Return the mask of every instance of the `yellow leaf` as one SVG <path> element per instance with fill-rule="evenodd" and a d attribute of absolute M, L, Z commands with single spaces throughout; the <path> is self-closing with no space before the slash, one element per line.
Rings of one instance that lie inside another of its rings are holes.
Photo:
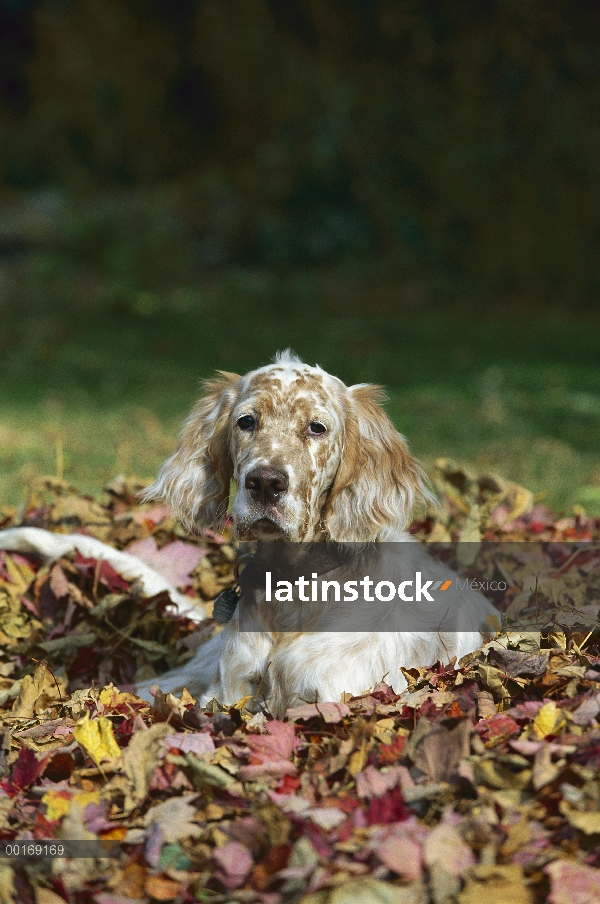
<path fill-rule="evenodd" d="M 67 791 L 63 790 L 59 791 L 52 789 L 43 796 L 41 801 L 46 807 L 46 818 L 50 821 L 56 820 L 62 818 L 69 810 L 71 798 L 71 794 Z"/>
<path fill-rule="evenodd" d="M 238 761 L 226 746 L 222 746 L 217 749 L 210 761 L 211 764 L 220 766 L 224 769 L 231 775 L 236 775 L 241 767 Z"/>
<path fill-rule="evenodd" d="M 184 686 L 181 696 L 181 701 L 184 706 L 191 704 L 195 704 L 196 700 L 189 692 Z"/>
<path fill-rule="evenodd" d="M 65 899 L 46 887 L 38 885 L 34 885 L 35 904 L 65 904 Z"/>
<path fill-rule="evenodd" d="M 473 868 L 468 876 L 466 886 L 456 899 L 462 904 L 480 904 L 483 900 L 489 904 L 532 904 L 534 899 L 532 890 L 526 885 L 522 865 L 480 865 Z"/>
<path fill-rule="evenodd" d="M 127 829 L 121 825 L 117 827 L 103 832 L 101 836 L 102 840 L 117 840 L 122 841 L 125 837 L 127 833 Z"/>
<path fill-rule="evenodd" d="M 46 816 L 48 820 L 53 820 L 60 819 L 68 813 L 72 803 L 75 802 L 83 809 L 90 803 L 99 803 L 100 799 L 100 791 L 81 792 L 72 794 L 69 791 L 52 789 L 43 796 L 42 801 L 47 807 Z"/>
<path fill-rule="evenodd" d="M 395 725 L 395 720 L 392 718 L 385 718 L 379 720 L 376 724 L 374 731 L 375 737 L 381 742 L 389 745 L 393 744 L 396 738 Z"/>
<path fill-rule="evenodd" d="M 109 684 L 100 691 L 99 699 L 102 704 L 107 707 L 114 707 L 121 703 L 138 703 L 139 699 L 136 695 L 119 691 L 113 684 Z"/>
<path fill-rule="evenodd" d="M 87 712 L 85 718 L 77 724 L 73 732 L 76 740 L 81 745 L 97 764 L 101 763 L 103 760 L 120 756 L 121 752 L 113 734 L 112 724 L 108 718 L 102 716 L 91 721 Z"/>
<path fill-rule="evenodd" d="M 0 900 L 1 904 L 13 904 L 16 900 L 15 896 L 14 875 L 12 867 L 5 861 L 0 864 Z"/>
<path fill-rule="evenodd" d="M 525 768 L 518 772 L 514 772 L 496 761 L 491 759 L 482 759 L 474 764 L 475 773 L 475 777 L 478 784 L 484 784 L 499 790 L 521 790 L 525 788 L 531 779 L 532 773 L 531 769 Z"/>
<path fill-rule="evenodd" d="M 556 735 L 560 733 L 566 724 L 566 720 L 564 715 L 557 707 L 555 701 L 549 701 L 540 708 L 533 722 L 533 729 L 538 738 L 542 739 L 551 734 Z"/>
<path fill-rule="evenodd" d="M 354 777 L 360 772 L 362 771 L 366 764 L 368 757 L 368 746 L 363 742 L 358 749 L 355 749 L 350 756 L 348 763 L 348 772 Z"/>
<path fill-rule="evenodd" d="M 566 801 L 561 801 L 559 808 L 561 812 L 565 815 L 572 826 L 586 834 L 596 834 L 600 833 L 600 812 L 596 811 L 579 811 L 569 806 Z"/>
<path fill-rule="evenodd" d="M 527 490 L 519 485 L 509 481 L 507 484 L 506 499 L 509 509 L 506 519 L 507 523 L 512 521 L 524 514 L 531 511 L 534 503 L 533 494 L 530 490 Z"/>
<path fill-rule="evenodd" d="M 94 791 L 83 791 L 75 793 L 72 799 L 74 801 L 84 809 L 89 803 L 99 803 L 101 798 L 99 789 Z"/>
<path fill-rule="evenodd" d="M 15 586 L 20 594 L 25 593 L 28 588 L 35 577 L 35 572 L 25 564 L 18 563 L 7 555 L 5 562 L 5 567 L 9 577 L 9 581 Z"/>
<path fill-rule="evenodd" d="M 326 900 L 328 904 L 368 904 L 402 904 L 402 902 L 423 900 L 418 892 L 414 893 L 410 887 L 410 897 L 404 895 L 405 888 L 395 886 L 388 882 L 366 876 L 355 877 L 350 881 L 331 889 L 326 899 L 319 899 L 320 892 L 313 893 L 301 899 L 301 903 L 320 904 L 321 900 Z"/>

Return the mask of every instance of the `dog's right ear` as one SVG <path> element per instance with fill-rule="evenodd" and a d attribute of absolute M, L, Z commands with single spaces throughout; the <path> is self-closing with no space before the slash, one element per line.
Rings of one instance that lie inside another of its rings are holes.
<path fill-rule="evenodd" d="M 219 526 L 227 511 L 232 468 L 228 445 L 228 420 L 237 395 L 236 385 L 241 378 L 236 374 L 219 371 L 220 376 L 203 383 L 204 394 L 184 424 L 175 453 L 163 465 L 154 484 L 147 488 L 142 497 L 143 501 L 162 499 L 171 505 L 173 513 L 188 529 Z"/>

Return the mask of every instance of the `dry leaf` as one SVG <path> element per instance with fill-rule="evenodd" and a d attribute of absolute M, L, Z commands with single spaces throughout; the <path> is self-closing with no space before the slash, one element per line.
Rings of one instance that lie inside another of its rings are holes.
<path fill-rule="evenodd" d="M 121 756 L 121 751 L 114 737 L 112 725 L 109 719 L 103 716 L 93 719 L 93 721 L 87 712 L 85 717 L 73 728 L 73 734 L 76 740 L 92 758 L 98 766 L 105 760 Z"/>
<path fill-rule="evenodd" d="M 145 890 L 149 897 L 156 901 L 173 901 L 180 897 L 184 887 L 183 883 L 165 877 L 152 875 L 146 879 Z"/>
<path fill-rule="evenodd" d="M 563 800 L 559 806 L 560 812 L 564 814 L 572 826 L 586 834 L 600 834 L 600 812 L 596 811 L 582 811 L 571 807 L 567 801 Z"/>
<path fill-rule="evenodd" d="M 203 834 L 203 828 L 196 823 L 192 822 L 197 812 L 189 801 L 197 799 L 197 793 L 168 798 L 150 808 L 144 818 L 144 823 L 147 827 L 158 826 L 162 829 L 162 838 L 164 843 L 176 843 L 182 839 L 196 837 Z"/>
<path fill-rule="evenodd" d="M 167 723 L 158 723 L 147 729 L 135 732 L 123 754 L 123 770 L 128 780 L 127 795 L 125 810 L 131 810 L 146 797 L 149 785 L 156 768 L 165 753 L 160 740 L 172 731 Z"/>
<path fill-rule="evenodd" d="M 534 788 L 537 791 L 556 779 L 561 770 L 560 766 L 552 763 L 550 748 L 548 742 L 545 742 L 535 754 L 534 759 L 532 780 Z"/>
<path fill-rule="evenodd" d="M 533 722 L 533 729 L 538 738 L 544 738 L 549 735 L 558 735 L 566 725 L 566 719 L 561 710 L 559 710 L 554 701 L 549 701 L 540 708 Z"/>
<path fill-rule="evenodd" d="M 320 704 L 312 703 L 288 709 L 285 717 L 290 721 L 308 720 L 317 717 L 322 717 L 326 723 L 336 723 L 340 721 L 351 714 L 349 707 L 344 703 L 335 703 L 328 702 Z"/>
<path fill-rule="evenodd" d="M 36 666 L 33 676 L 25 675 L 21 682 L 18 695 L 12 710 L 12 714 L 21 718 L 33 718 L 36 708 L 36 704 L 43 695 L 58 699 L 59 695 L 54 679 L 45 662 L 40 662 Z"/>
<path fill-rule="evenodd" d="M 516 904 L 533 904 L 534 898 L 531 890 L 527 887 L 522 867 L 518 865 L 478 866 L 473 868 L 469 876 L 464 890 L 457 897 L 459 904 Z"/>

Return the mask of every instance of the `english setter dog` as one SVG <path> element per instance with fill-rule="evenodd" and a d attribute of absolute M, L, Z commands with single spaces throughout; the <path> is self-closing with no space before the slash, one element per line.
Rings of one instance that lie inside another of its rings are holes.
<path fill-rule="evenodd" d="M 219 526 L 227 512 L 232 481 L 237 488 L 231 509 L 234 535 L 240 541 L 334 542 L 339 545 L 407 541 L 405 563 L 441 581 L 453 574 L 430 557 L 423 546 L 405 533 L 415 502 L 431 499 L 421 468 L 381 407 L 381 388 L 363 383 L 348 387 L 341 380 L 285 351 L 269 365 L 242 376 L 224 372 L 205 384 L 205 393 L 186 421 L 175 453 L 164 465 L 145 498 L 168 500 L 175 515 L 190 529 Z M 438 604 L 395 601 L 392 615 L 400 631 L 378 630 L 376 623 L 366 631 L 290 632 L 281 624 L 280 607 L 262 594 L 248 616 L 255 623 L 240 630 L 239 606 L 223 630 L 202 646 L 187 664 L 137 688 L 146 697 L 152 683 L 159 683 L 164 692 L 177 692 L 185 686 L 205 704 L 213 697 L 226 705 L 258 692 L 274 715 L 282 717 L 287 708 L 305 702 L 339 701 L 344 692 L 360 694 L 385 679 L 398 694 L 408 686 L 400 669 L 456 660 L 481 647 L 484 629 L 474 630 L 497 612 L 483 596 L 469 589 L 458 592 L 456 581 L 451 592 Z M 447 618 L 449 607 L 460 613 L 466 631 Z"/>
<path fill-rule="evenodd" d="M 343 693 L 361 694 L 384 679 L 399 694 L 408 686 L 400 668 L 423 667 L 459 658 L 479 648 L 497 611 L 481 594 L 445 579 L 457 576 L 432 558 L 406 531 L 415 503 L 431 499 L 422 471 L 381 406 L 382 391 L 367 383 L 347 387 L 341 380 L 285 351 L 271 364 L 242 376 L 224 372 L 205 384 L 205 392 L 184 425 L 175 453 L 165 464 L 144 498 L 166 500 L 187 529 L 218 528 L 228 511 L 232 483 L 236 489 L 231 509 L 234 537 L 243 542 L 284 541 L 298 549 L 324 541 L 345 547 L 380 549 L 403 543 L 403 567 L 416 574 L 421 568 L 432 580 L 452 585 L 451 590 L 429 602 L 405 596 L 375 608 L 366 588 L 353 605 L 365 613 L 360 630 L 344 630 L 346 611 L 339 602 L 327 603 L 337 631 L 309 630 L 324 608 L 321 602 L 305 608 L 307 630 L 293 631 L 284 622 L 291 608 L 268 600 L 264 591 L 241 614 L 243 597 L 226 626 L 198 649 L 194 657 L 182 667 L 138 686 L 139 694 L 151 700 L 150 687 L 158 682 L 164 692 L 179 692 L 185 687 L 205 705 L 212 698 L 229 705 L 246 696 L 265 702 L 272 715 L 283 717 L 287 708 L 305 702 L 339 701 Z M 0 530 L 0 548 L 37 553 L 53 559 L 79 548 L 84 555 L 104 558 L 125 575 L 136 576 L 148 594 L 164 589 L 167 582 L 133 556 L 115 550 L 90 537 L 57 535 L 33 527 Z M 169 587 L 173 601 L 186 606 L 186 598 Z"/>

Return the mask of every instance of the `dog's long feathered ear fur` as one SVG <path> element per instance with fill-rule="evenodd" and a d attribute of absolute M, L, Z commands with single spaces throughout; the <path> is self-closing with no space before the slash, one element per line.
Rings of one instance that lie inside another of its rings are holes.
<path fill-rule="evenodd" d="M 163 465 L 154 484 L 146 490 L 143 497 L 145 501 L 160 498 L 171 504 L 174 515 L 189 529 L 217 526 L 226 514 L 232 470 L 227 438 L 229 417 L 236 397 L 235 385 L 240 379 L 239 375 L 220 371 L 220 376 L 203 383 L 204 394 L 184 424 L 175 453 Z"/>
<path fill-rule="evenodd" d="M 396 430 L 381 406 L 385 396 L 381 388 L 373 385 L 360 384 L 349 388 L 342 460 L 329 496 L 323 519 L 330 539 L 337 542 L 361 542 L 390 539 L 408 526 L 414 503 L 419 500 L 433 501 L 433 496 L 426 487 L 424 474 L 418 463 L 410 454 L 404 439 Z"/>

